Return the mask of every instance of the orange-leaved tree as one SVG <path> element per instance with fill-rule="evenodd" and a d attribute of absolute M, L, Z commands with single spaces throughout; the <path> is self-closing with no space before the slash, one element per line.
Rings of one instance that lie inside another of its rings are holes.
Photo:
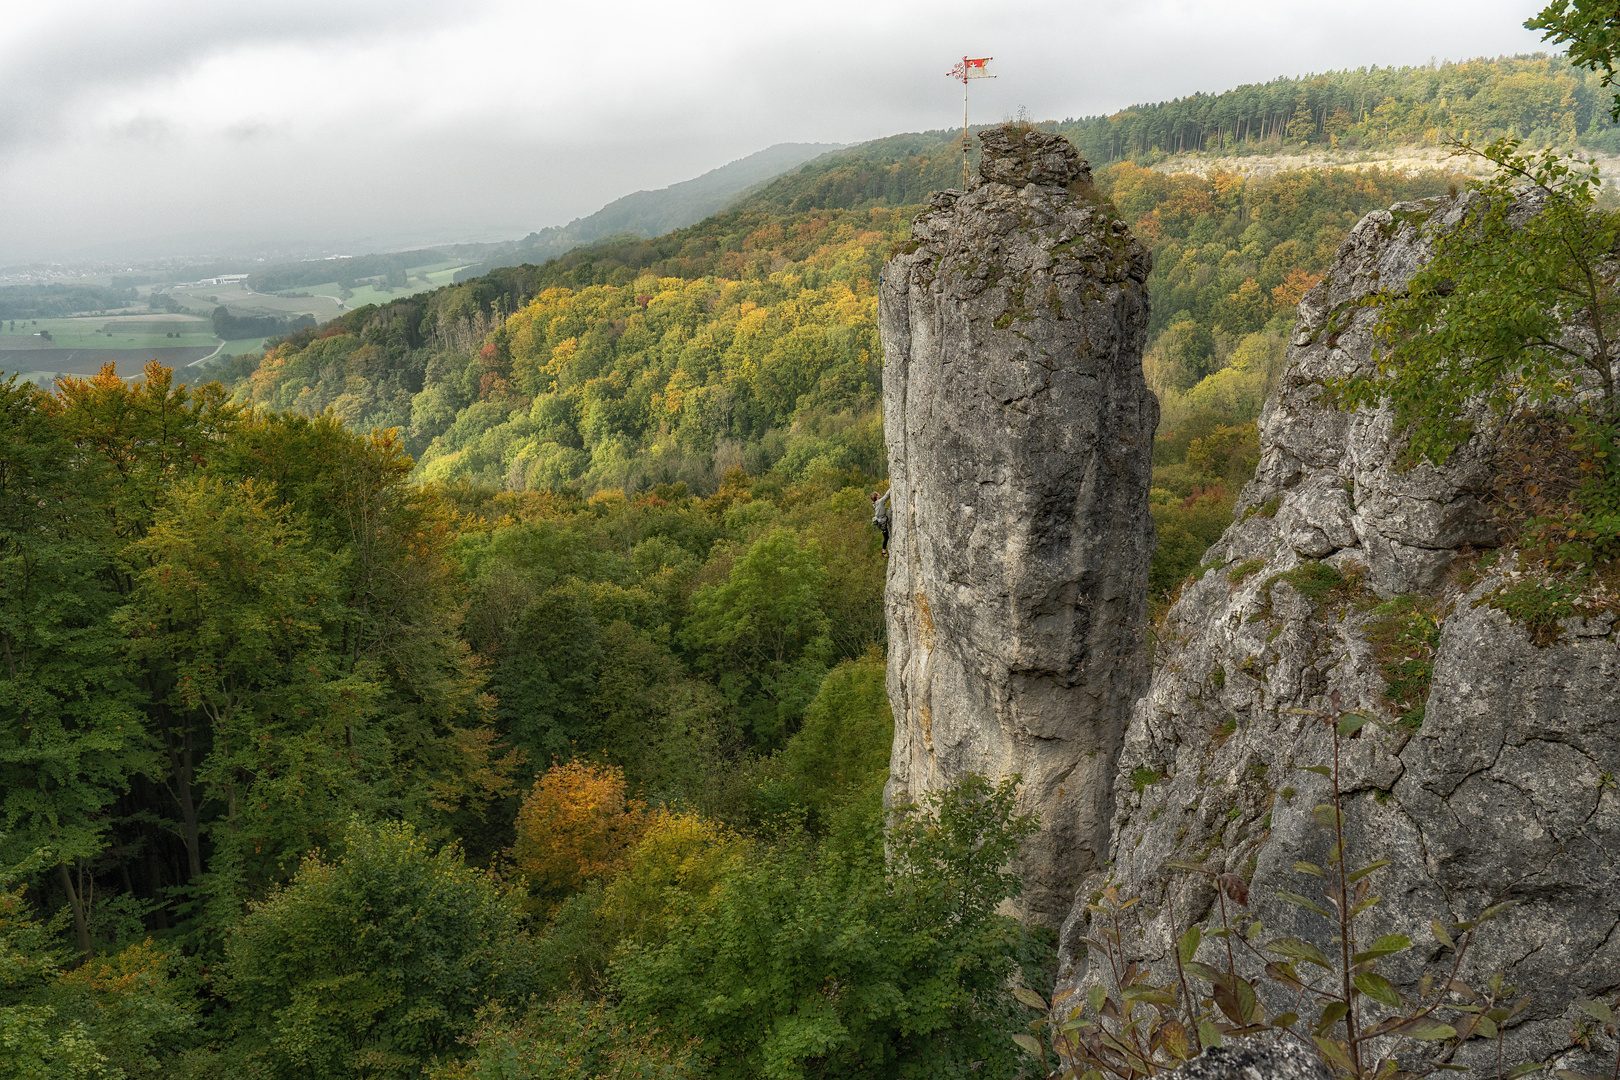
<path fill-rule="evenodd" d="M 587 881 L 610 876 L 623 865 L 626 855 L 643 833 L 647 818 L 645 802 L 627 796 L 623 772 L 619 767 L 576 760 L 547 769 L 526 797 L 517 817 L 514 858 L 536 893 L 554 901 L 583 887 Z"/>

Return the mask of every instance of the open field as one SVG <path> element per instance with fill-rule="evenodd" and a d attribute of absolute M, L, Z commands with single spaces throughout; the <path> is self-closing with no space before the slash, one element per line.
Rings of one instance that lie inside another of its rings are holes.
<path fill-rule="evenodd" d="M 249 338 L 229 341 L 224 342 L 219 348 L 219 356 L 235 356 L 262 351 L 266 338 Z"/>
<path fill-rule="evenodd" d="M 428 283 L 428 287 L 435 288 L 452 283 L 455 273 L 465 268 L 469 264 L 461 263 L 437 264 L 438 269 L 424 268 L 420 273 L 420 277 Z M 414 269 L 412 275 L 419 274 Z"/>
<path fill-rule="evenodd" d="M 121 376 L 134 377 L 149 360 L 157 359 L 170 367 L 181 368 L 213 354 L 222 347 L 207 318 L 158 312 L 143 312 L 136 314 L 31 320 L 11 331 L 9 322 L 0 331 L 0 371 L 19 374 L 32 381 L 47 381 L 59 375 L 92 375 L 108 362 L 114 362 Z M 41 330 L 51 334 L 50 340 L 38 336 Z"/>
<path fill-rule="evenodd" d="M 293 316 L 309 314 L 322 323 L 365 304 L 380 304 L 450 284 L 465 262 L 442 262 L 409 269 L 406 287 L 383 288 L 367 285 L 352 289 L 346 298 L 336 281 L 296 289 L 308 296 L 280 296 L 249 291 L 241 282 L 158 287 L 187 309 L 176 314 L 147 307 L 150 289 L 143 289 L 140 302 L 118 311 L 95 315 L 0 322 L 0 374 L 20 373 L 33 381 L 46 382 L 59 375 L 91 375 L 109 361 L 115 362 L 121 375 L 133 376 L 152 358 L 179 369 L 213 355 L 232 356 L 261 351 L 265 338 L 251 338 L 222 342 L 214 334 L 211 316 L 216 306 L 227 305 L 235 314 Z"/>
<path fill-rule="evenodd" d="M 219 344 L 210 322 L 200 317 L 173 316 L 158 312 L 130 315 L 30 320 L 26 327 L 19 322 L 16 330 L 0 329 L 0 351 L 46 348 L 78 350 L 135 349 L 141 350 L 207 346 L 210 350 Z M 52 335 L 49 341 L 37 336 L 41 330 Z"/>
<path fill-rule="evenodd" d="M 214 334 L 210 320 L 193 315 L 154 312 L 135 315 L 105 316 L 39 320 L 13 330 L 0 329 L 0 370 L 47 371 L 81 375 L 94 373 L 105 360 L 116 360 L 121 371 L 137 369 L 154 356 L 177 368 L 214 354 L 233 355 L 261 351 L 265 338 L 259 337 L 222 342 Z M 52 334 L 50 341 L 37 336 L 42 329 Z"/>
<path fill-rule="evenodd" d="M 1359 170 L 1373 168 L 1405 172 L 1450 171 L 1471 178 L 1483 178 L 1492 174 L 1495 169 L 1478 157 L 1454 156 L 1447 147 L 1399 147 L 1384 150 L 1364 151 L 1315 148 L 1297 153 L 1229 155 L 1195 153 L 1172 156 L 1151 167 L 1166 173 L 1193 173 L 1203 176 L 1222 171 L 1258 178 L 1270 177 L 1284 171 L 1320 168 Z M 1581 155 L 1596 162 L 1606 187 L 1620 182 L 1620 156 L 1582 151 Z"/>
<path fill-rule="evenodd" d="M 407 287 L 381 288 L 361 286 L 354 289 L 351 297 L 344 302 L 349 310 L 367 304 L 383 304 L 452 283 L 455 272 L 463 268 L 468 264 L 451 262 L 408 270 Z M 329 288 L 335 293 L 336 285 L 318 287 L 323 291 Z"/>
<path fill-rule="evenodd" d="M 217 342 L 208 346 L 178 347 L 147 349 L 44 349 L 11 350 L 0 348 L 0 376 L 18 374 L 25 380 L 45 382 L 63 375 L 87 376 L 99 372 L 104 364 L 112 362 L 121 376 L 128 378 L 135 377 L 148 362 L 155 359 L 168 366 L 181 369 L 214 353 L 219 346 Z"/>
<path fill-rule="evenodd" d="M 238 314 L 312 315 L 322 323 L 347 311 L 368 304 L 382 304 L 450 284 L 456 271 L 465 267 L 465 262 L 441 262 L 408 269 L 406 286 L 390 288 L 361 285 L 352 289 L 346 298 L 337 281 L 300 286 L 290 292 L 309 294 L 305 296 L 286 296 L 249 290 L 240 282 L 164 288 L 164 290 L 195 314 L 205 316 L 222 303 Z"/>
<path fill-rule="evenodd" d="M 201 285 L 184 288 L 169 287 L 162 290 L 186 307 L 189 313 L 207 318 L 217 306 L 226 305 L 236 314 L 247 315 L 269 314 L 286 315 L 311 314 L 320 322 L 340 314 L 335 285 L 301 290 L 313 294 L 306 298 L 286 298 L 252 292 L 238 282 L 218 285 Z M 332 293 L 330 297 L 313 295 L 323 291 Z"/>

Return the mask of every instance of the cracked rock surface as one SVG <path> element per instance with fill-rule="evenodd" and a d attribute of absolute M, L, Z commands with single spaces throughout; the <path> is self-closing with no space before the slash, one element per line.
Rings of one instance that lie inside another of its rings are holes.
<path fill-rule="evenodd" d="M 1399 448 L 1385 410 L 1342 412 L 1320 401 L 1325 379 L 1370 369 L 1374 310 L 1354 302 L 1380 289 L 1399 290 L 1427 257 L 1430 232 L 1456 223 L 1464 196 L 1406 204 L 1368 215 L 1348 236 L 1325 280 L 1304 299 L 1285 371 L 1260 420 L 1261 461 L 1228 529 L 1164 620 L 1149 688 L 1133 709 L 1115 777 L 1109 865 L 1084 882 L 1061 938 L 1058 989 L 1084 989 L 1103 976 L 1079 939 L 1089 930 L 1085 905 L 1106 882 L 1142 902 L 1128 914 L 1123 949 L 1168 983 L 1174 926 L 1220 926 L 1220 909 L 1210 879 L 1166 867 L 1178 859 L 1247 878 L 1251 913 L 1265 920 L 1262 940 L 1297 935 L 1336 955 L 1328 922 L 1278 898 L 1279 889 L 1321 898 L 1317 882 L 1294 869 L 1295 860 L 1325 863 L 1330 837 L 1312 821 L 1312 807 L 1330 801 L 1328 781 L 1306 767 L 1333 764 L 1332 738 L 1322 719 L 1290 710 L 1357 709 L 1379 717 L 1341 747 L 1347 835 L 1353 863 L 1394 860 L 1370 879 L 1382 901 L 1361 918 L 1358 937 L 1405 933 L 1415 945 L 1382 970 L 1409 992 L 1422 972 L 1448 973 L 1453 956 L 1435 941 L 1430 920 L 1455 924 L 1503 901 L 1516 905 L 1481 928 L 1464 959 L 1459 977 L 1475 987 L 1499 969 L 1532 1000 L 1506 1030 L 1506 1058 L 1598 1073 L 1612 1066 L 1614 1047 L 1600 1034 L 1590 1056 L 1576 1046 L 1577 998 L 1613 997 L 1620 984 L 1620 656 L 1613 612 L 1565 620 L 1557 642 L 1539 648 L 1524 626 L 1485 602 L 1510 576 L 1514 558 L 1478 559 L 1498 538 L 1483 501 L 1493 469 L 1488 429 L 1441 467 L 1396 468 Z M 1387 692 L 1388 657 L 1378 642 L 1393 628 L 1426 629 L 1433 649 L 1426 702 L 1402 724 Z M 1495 1044 L 1476 1038 L 1458 1048 L 1453 1062 L 1495 1075 Z M 1224 967 L 1225 946 L 1206 937 L 1198 959 Z"/>
<path fill-rule="evenodd" d="M 1232 1047 L 1211 1047 L 1169 1074 L 1179 1080 L 1331 1080 L 1331 1074 L 1319 1056 L 1296 1043 L 1288 1042 L 1265 1046 L 1251 1041 L 1235 1043 Z"/>
<path fill-rule="evenodd" d="M 911 248 L 887 263 L 880 288 L 880 328 L 885 351 L 884 406 L 893 524 L 885 603 L 889 645 L 888 690 L 897 723 L 887 800 L 915 799 L 967 772 L 1022 776 L 1021 808 L 1040 812 L 1043 829 L 1024 851 L 1022 912 L 1055 928 L 1067 912 L 1079 878 L 1106 858 L 1113 766 L 1129 711 L 1145 682 L 1144 622 L 1147 572 L 1154 543 L 1148 500 L 1157 403 L 1142 379 L 1141 354 L 1147 323 L 1150 256 L 1093 193 L 1088 167 L 1062 137 L 1007 128 L 981 133 L 985 157 L 973 190 L 942 192 L 913 225 Z"/>

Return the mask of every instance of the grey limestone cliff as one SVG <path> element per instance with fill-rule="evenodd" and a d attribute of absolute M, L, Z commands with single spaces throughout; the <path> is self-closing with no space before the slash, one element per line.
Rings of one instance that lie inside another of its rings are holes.
<path fill-rule="evenodd" d="M 1067 910 L 1081 874 L 1101 866 L 1108 834 L 1113 765 L 1131 703 L 1143 690 L 1146 576 L 1154 539 L 1147 501 L 1157 404 L 1144 382 L 1140 359 L 1147 321 L 1150 256 L 1093 193 L 1089 170 L 1062 137 L 1008 127 L 981 133 L 984 153 L 977 186 L 941 193 L 913 226 L 913 243 L 885 267 L 880 292 L 880 326 L 885 353 L 884 409 L 894 517 L 886 595 L 889 648 L 888 691 L 897 722 L 888 799 L 913 799 L 967 772 L 1022 776 L 1021 807 L 1040 812 L 1043 828 L 1025 853 L 1023 912 L 1055 927 Z"/>
<path fill-rule="evenodd" d="M 1361 709 L 1381 718 L 1344 744 L 1347 834 L 1355 858 L 1394 860 L 1372 879 L 1384 902 L 1368 911 L 1362 934 L 1407 933 L 1417 946 L 1394 964 L 1396 981 L 1409 988 L 1422 970 L 1442 971 L 1453 959 L 1429 930 L 1433 918 L 1451 924 L 1504 901 L 1516 905 L 1481 929 L 1462 964 L 1461 978 L 1476 985 L 1499 969 L 1532 1000 L 1506 1031 L 1507 1058 L 1596 1071 L 1576 1042 L 1583 1023 L 1571 1002 L 1620 990 L 1620 656 L 1613 597 L 1588 597 L 1587 615 L 1567 618 L 1549 645 L 1490 602 L 1502 587 L 1536 578 L 1510 551 L 1480 555 L 1500 540 L 1486 501 L 1495 470 L 1489 426 L 1443 468 L 1398 466 L 1399 443 L 1386 410 L 1341 411 L 1323 399 L 1325 380 L 1368 369 L 1376 310 L 1355 302 L 1379 290 L 1398 290 L 1427 256 L 1430 235 L 1455 223 L 1466 195 L 1370 214 L 1350 233 L 1325 280 L 1304 299 L 1285 371 L 1261 418 L 1261 462 L 1229 528 L 1163 621 L 1150 686 L 1132 713 L 1113 784 L 1115 805 L 1107 867 L 1085 883 L 1061 939 L 1060 989 L 1081 987 L 1103 976 L 1086 964 L 1084 905 L 1107 880 L 1140 901 L 1125 930 L 1125 951 L 1164 974 L 1170 963 L 1172 924 L 1220 923 L 1209 879 L 1167 867 L 1176 859 L 1247 878 L 1252 913 L 1264 919 L 1267 938 L 1290 934 L 1330 946 L 1326 922 L 1280 899 L 1278 891 L 1312 892 L 1295 860 L 1324 861 L 1328 838 L 1311 822 L 1312 807 L 1328 800 L 1327 780 L 1305 769 L 1332 761 L 1332 741 L 1323 721 L 1295 710 Z M 1494 1047 L 1479 1038 L 1457 1048 L 1455 1063 L 1494 1067 Z M 1226 953 L 1208 940 L 1200 959 Z M 1592 1048 L 1614 1053 L 1600 1034 Z"/>

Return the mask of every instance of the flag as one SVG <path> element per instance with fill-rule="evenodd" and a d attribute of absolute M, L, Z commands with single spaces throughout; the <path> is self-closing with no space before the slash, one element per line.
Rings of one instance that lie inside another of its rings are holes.
<path fill-rule="evenodd" d="M 987 65 L 994 57 L 974 58 L 964 57 L 947 75 L 964 82 L 970 79 L 979 78 L 994 78 L 987 72 Z"/>

